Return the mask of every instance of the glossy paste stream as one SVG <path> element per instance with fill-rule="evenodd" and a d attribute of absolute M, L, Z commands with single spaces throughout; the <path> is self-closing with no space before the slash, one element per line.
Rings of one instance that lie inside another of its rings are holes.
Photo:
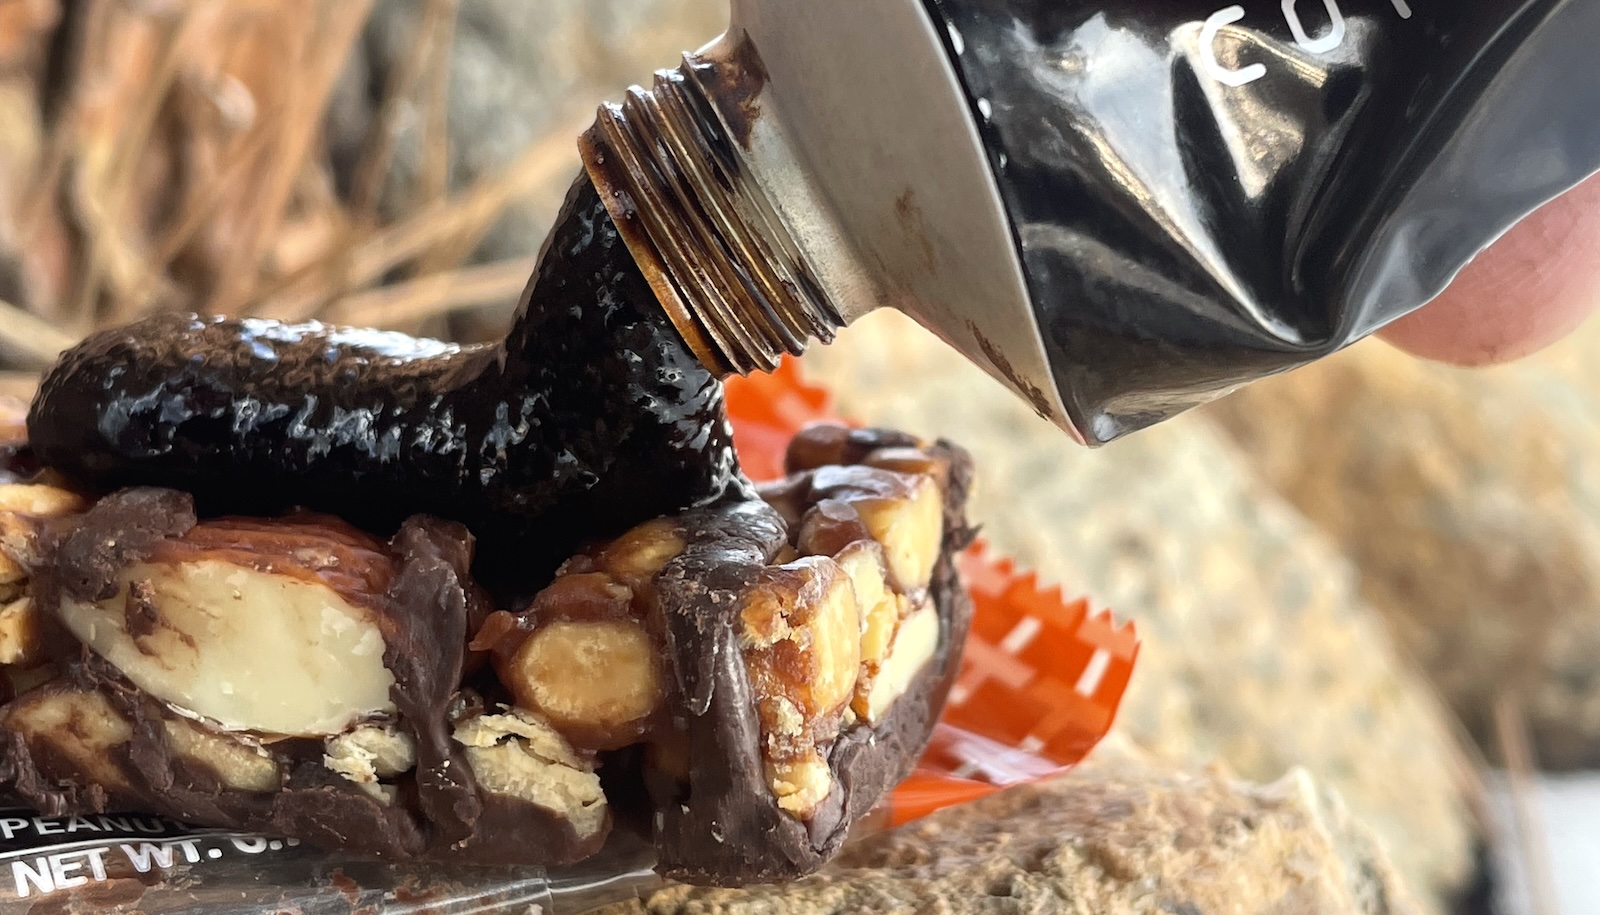
<path fill-rule="evenodd" d="M 337 513 L 382 528 L 419 511 L 462 520 L 489 546 L 544 566 L 580 539 L 613 533 L 633 522 L 701 503 L 719 495 L 738 476 L 719 383 L 695 361 L 657 305 L 587 178 L 572 187 L 504 342 L 466 347 L 375 331 L 164 314 L 96 334 L 65 354 L 47 377 L 28 417 L 29 438 L 41 461 L 93 490 L 158 484 L 195 492 L 203 510 L 263 512 L 301 504 Z"/>

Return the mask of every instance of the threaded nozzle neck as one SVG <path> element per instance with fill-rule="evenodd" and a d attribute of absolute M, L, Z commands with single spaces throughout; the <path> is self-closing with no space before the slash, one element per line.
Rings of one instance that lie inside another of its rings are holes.
<path fill-rule="evenodd" d="M 663 307 L 707 369 L 722 374 L 773 370 L 785 353 L 799 355 L 811 337 L 828 343 L 844 321 L 823 289 L 789 227 L 749 169 L 749 152 L 734 139 L 717 109 L 718 67 L 732 66 L 687 55 L 681 68 L 657 72 L 652 88 L 633 87 L 621 104 L 602 105 L 595 123 L 579 142 L 585 166 L 620 232 Z"/>

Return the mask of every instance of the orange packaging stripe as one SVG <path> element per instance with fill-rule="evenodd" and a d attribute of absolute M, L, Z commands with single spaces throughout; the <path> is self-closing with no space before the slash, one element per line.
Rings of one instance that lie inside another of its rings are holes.
<path fill-rule="evenodd" d="M 1000 786 L 952 776 L 925 768 L 919 768 L 896 788 L 891 798 L 888 825 L 892 827 L 913 821 L 944 808 L 976 800 L 1000 790 Z"/>
<path fill-rule="evenodd" d="M 1020 572 L 1009 558 L 996 556 L 980 542 L 960 557 L 960 572 L 974 602 L 974 617 L 959 673 L 942 718 L 916 771 L 894 791 L 888 805 L 888 821 L 896 826 L 948 806 L 972 801 L 1004 786 L 1046 777 L 1080 761 L 1109 730 L 1135 664 L 1140 640 L 1132 623 L 1119 625 L 1108 612 L 1092 612 L 1087 600 L 1065 600 L 1059 588 L 1042 585 L 1036 574 Z M 804 381 L 797 361 L 788 358 L 774 373 L 729 379 L 726 388 L 735 444 L 746 472 L 756 480 L 780 478 L 786 444 L 803 426 L 824 421 L 855 423 L 834 415 L 830 393 Z"/>

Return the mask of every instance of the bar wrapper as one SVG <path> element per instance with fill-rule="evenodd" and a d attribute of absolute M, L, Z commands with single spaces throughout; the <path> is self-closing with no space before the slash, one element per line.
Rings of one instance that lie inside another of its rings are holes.
<path fill-rule="evenodd" d="M 82 817 L 47 817 L 0 798 L 0 911 L 49 913 L 136 912 L 146 915 L 252 915 L 285 912 L 301 915 L 471 915 L 494 912 L 576 915 L 660 887 L 649 844 L 621 829 L 599 857 L 562 869 L 446 867 L 353 860 L 278 838 L 187 826 L 164 818 L 126 814 Z M 1077 762 L 1108 732 L 1139 652 L 1136 631 L 1079 600 L 1070 601 L 979 542 L 962 555 L 959 565 L 976 610 L 960 674 L 920 766 L 853 835 L 864 835 L 984 796 L 1008 785 L 1048 777 Z M 731 379 L 726 388 L 737 448 L 748 475 L 758 480 L 782 476 L 784 450 L 795 432 L 814 421 L 839 421 L 826 390 L 806 383 L 792 359 L 770 375 Z"/>
<path fill-rule="evenodd" d="M 471 915 L 494 913 L 525 915 L 576 915 L 639 893 L 662 883 L 650 870 L 653 852 L 645 842 L 620 832 L 600 855 L 573 868 L 441 867 L 344 858 L 285 839 L 190 826 L 161 817 L 124 814 L 51 818 L 23 808 L 0 805 L 0 912 L 58 915 L 113 913 L 156 915 Z"/>

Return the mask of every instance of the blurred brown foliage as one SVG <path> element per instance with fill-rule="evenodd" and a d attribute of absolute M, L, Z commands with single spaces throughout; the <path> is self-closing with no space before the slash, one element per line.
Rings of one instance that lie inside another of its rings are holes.
<path fill-rule="evenodd" d="M 579 109 L 502 171 L 451 193 L 446 183 L 445 83 L 458 0 L 424 0 L 410 53 L 390 71 L 348 195 L 337 194 L 323 147 L 323 120 L 341 70 L 374 8 L 374 0 L 0 0 L 0 368 L 35 371 L 89 329 L 167 308 L 413 326 L 449 308 L 514 298 L 528 275 L 527 262 L 461 265 L 509 202 L 571 178 L 572 140 L 587 119 Z M 387 225 L 379 214 L 378 195 L 394 152 L 395 121 L 402 102 L 423 111 L 426 168 L 409 195 L 412 209 Z"/>

